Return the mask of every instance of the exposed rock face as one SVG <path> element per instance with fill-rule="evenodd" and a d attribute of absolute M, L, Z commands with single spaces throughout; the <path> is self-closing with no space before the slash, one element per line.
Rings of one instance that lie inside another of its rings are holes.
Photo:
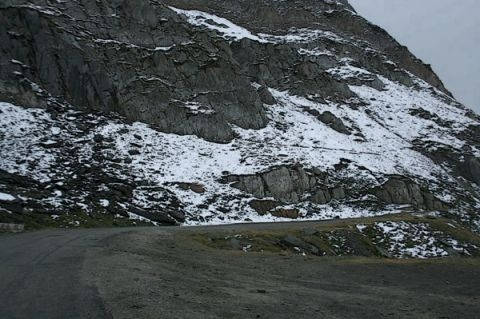
<path fill-rule="evenodd" d="M 251 200 L 249 204 L 251 207 L 253 209 L 258 213 L 262 215 L 266 214 L 272 211 L 277 207 L 281 205 L 281 203 L 277 201 L 271 200 L 267 200 L 263 199 L 261 200 L 253 199 L 255 200 Z"/>
<path fill-rule="evenodd" d="M 231 176 L 227 178 L 227 182 L 233 182 L 232 187 L 238 188 L 253 195 L 258 198 L 272 197 L 281 202 L 286 203 L 297 203 L 308 198 L 308 200 L 318 204 L 324 204 L 329 203 L 332 199 L 341 200 L 346 197 L 344 187 L 340 185 L 331 187 L 327 187 L 327 181 L 326 174 L 320 172 L 317 176 L 314 172 L 308 172 L 303 168 L 298 166 L 292 168 L 282 167 L 254 175 L 238 176 Z M 258 210 L 264 210 L 264 207 Z"/>
<path fill-rule="evenodd" d="M 469 157 L 465 162 L 465 170 L 466 172 L 465 177 L 470 180 L 474 182 L 478 185 L 480 185 L 480 159 L 475 157 Z"/>
<path fill-rule="evenodd" d="M 16 199 L 0 202 L 0 216 L 30 212 L 56 216 L 69 210 L 90 215 L 105 214 L 171 224 L 240 221 L 271 218 L 344 217 L 393 212 L 406 208 L 417 211 L 443 211 L 475 229 L 480 229 L 480 117 L 456 102 L 430 67 L 419 60 L 384 31 L 361 18 L 345 0 L 301 0 L 289 1 L 261 0 L 121 0 L 117 1 L 93 0 L 65 1 L 33 0 L 5 0 L 0 5 L 0 191 Z"/>
<path fill-rule="evenodd" d="M 317 182 L 315 177 L 309 176 L 303 168 L 297 167 L 290 169 L 284 167 L 280 167 L 264 173 L 254 175 L 240 176 L 232 176 L 227 179 L 228 182 L 234 182 L 231 186 L 238 188 L 251 194 L 258 198 L 271 197 L 284 202 L 298 202 L 303 194 L 306 191 L 314 188 Z"/>
<path fill-rule="evenodd" d="M 364 19 L 351 16 L 354 20 L 347 25 L 341 22 L 342 17 L 326 10 L 339 5 L 350 8 L 347 4 L 338 3 L 299 2 L 295 4 L 277 2 L 258 4 L 252 9 L 248 1 L 165 1 L 161 3 L 150 1 L 123 1 L 115 2 L 86 0 L 53 4 L 48 1 L 37 1 L 36 6 L 21 0 L 11 0 L 1 5 L 0 22 L 2 26 L 1 50 L 5 56 L 16 59 L 2 59 L 0 74 L 2 81 L 0 94 L 8 101 L 23 105 L 37 106 L 38 102 L 23 94 L 16 84 L 23 76 L 40 85 L 54 96 L 61 96 L 64 101 L 88 111 L 118 112 L 130 120 L 153 124 L 162 131 L 180 134 L 194 134 L 212 141 L 223 142 L 232 140 L 234 135 L 228 124 L 234 124 L 244 128 L 257 129 L 264 127 L 268 122 L 261 102 L 274 103 L 271 99 L 256 91 L 249 83 L 254 82 L 292 92 L 299 95 L 314 94 L 320 97 L 346 99 L 354 96 L 345 83 L 325 71 L 339 63 L 334 59 L 326 66 L 322 59 L 306 57 L 298 52 L 295 45 L 281 45 L 244 39 L 230 45 L 211 36 L 211 31 L 192 30 L 182 17 L 167 7 L 169 5 L 211 12 L 248 26 L 254 31 L 286 31 L 290 29 L 311 27 L 321 21 L 325 30 L 350 32 L 354 36 L 367 29 L 373 31 L 368 37 L 377 36 L 375 46 L 383 49 L 396 43 L 382 31 L 365 25 Z M 416 74 L 440 89 L 444 89 L 437 77 L 405 49 L 396 45 L 395 57 L 409 66 L 407 70 Z M 400 77 L 386 68 L 380 56 L 374 55 L 368 58 L 370 69 L 382 67 L 393 80 Z M 326 49 L 338 49 L 338 44 L 313 41 L 310 46 L 319 45 Z M 207 110 L 189 112 L 188 105 L 203 105 Z M 356 54 L 360 57 L 366 53 L 356 48 Z M 295 19 L 288 11 L 296 7 Z"/>
<path fill-rule="evenodd" d="M 3 59 L 0 76 L 4 81 L 2 95 L 18 95 L 15 85 L 19 78 L 25 77 L 40 85 L 54 96 L 61 96 L 64 101 L 88 111 L 117 112 L 132 121 L 141 121 L 153 124 L 162 131 L 183 134 L 194 134 L 213 141 L 222 142 L 231 140 L 234 135 L 227 123 L 232 123 L 241 127 L 257 129 L 265 126 L 267 120 L 258 93 L 250 84 L 250 80 L 242 75 L 237 63 L 233 60 L 231 49 L 202 32 L 196 35 L 202 39 L 196 42 L 191 41 L 191 32 L 182 18 L 164 5 L 143 1 L 122 1 L 115 4 L 87 0 L 79 3 L 66 2 L 54 8 L 39 0 L 39 5 L 45 6 L 43 10 L 24 1 L 10 1 L 0 7 L 2 28 L 1 49 L 5 56 L 15 57 L 18 63 Z M 205 105 L 206 111 L 194 110 L 190 113 L 188 105 Z"/>
<path fill-rule="evenodd" d="M 331 127 L 335 130 L 341 133 L 346 134 L 351 134 L 350 130 L 344 125 L 343 121 L 330 112 L 326 111 L 319 115 L 319 120 L 323 122 L 325 124 Z"/>
<path fill-rule="evenodd" d="M 270 212 L 272 216 L 284 218 L 293 219 L 297 219 L 299 216 L 299 211 L 296 209 L 289 209 L 279 208 L 281 209 L 277 209 Z"/>
<path fill-rule="evenodd" d="M 285 167 L 276 168 L 270 171 L 253 175 L 237 176 L 228 176 L 225 181 L 230 182 L 232 187 L 238 188 L 260 199 L 273 197 L 276 201 L 268 200 L 253 200 L 249 205 L 259 213 L 274 212 L 283 204 L 297 203 L 304 201 L 322 205 L 327 204 L 334 200 L 339 201 L 347 199 L 352 200 L 370 194 L 375 195 L 379 202 L 387 205 L 391 204 L 408 205 L 412 208 L 433 211 L 447 211 L 449 207 L 430 192 L 407 178 L 396 176 L 391 177 L 384 184 L 374 187 L 367 185 L 361 186 L 349 184 L 349 180 L 340 180 L 333 184 L 329 181 L 328 174 L 317 170 L 307 171 L 303 168 L 298 166 L 289 168 Z"/>
<path fill-rule="evenodd" d="M 399 177 L 392 177 L 384 184 L 373 191 L 379 199 L 389 204 L 409 204 L 418 209 L 422 209 L 442 211 L 448 210 L 448 206 L 443 203 L 427 190 L 422 189 L 415 183 L 407 179 Z"/>

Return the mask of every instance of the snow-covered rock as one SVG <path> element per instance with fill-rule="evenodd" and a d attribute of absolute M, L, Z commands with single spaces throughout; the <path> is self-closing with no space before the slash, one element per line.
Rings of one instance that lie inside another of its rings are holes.
<path fill-rule="evenodd" d="M 0 62 L 0 191 L 16 200 L 0 200 L 0 215 L 30 212 L 58 216 L 70 211 L 93 216 L 103 214 L 170 224 L 192 224 L 360 217 L 407 211 L 439 211 L 478 231 L 480 200 L 480 118 L 457 102 L 430 69 L 386 33 L 357 15 L 346 1 L 287 1 L 261 0 L 253 7 L 233 0 L 141 2 L 126 1 L 119 4 L 89 0 L 49 4 L 36 0 L 34 5 L 0 5 L 0 21 L 7 31 L 0 45 L 4 56 Z M 27 21 L 35 21 L 39 28 L 28 28 Z M 100 19 L 98 12 L 109 13 Z M 27 13 L 27 19 L 15 19 Z M 56 27 L 47 28 L 53 20 Z"/>

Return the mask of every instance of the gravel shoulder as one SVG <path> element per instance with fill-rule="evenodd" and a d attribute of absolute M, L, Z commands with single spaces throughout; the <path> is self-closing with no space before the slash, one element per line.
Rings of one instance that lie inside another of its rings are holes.
<path fill-rule="evenodd" d="M 198 234 L 230 234 L 246 231 L 280 230 L 285 232 L 334 222 L 238 225 L 186 228 L 152 228 L 119 233 L 103 239 L 100 245 L 88 251 L 82 276 L 89 285 L 97 288 L 108 312 L 113 318 L 454 318 L 474 318 L 480 311 L 480 258 L 451 258 L 427 260 L 393 260 L 380 258 L 304 256 L 287 252 L 247 252 L 214 248 L 198 241 Z"/>

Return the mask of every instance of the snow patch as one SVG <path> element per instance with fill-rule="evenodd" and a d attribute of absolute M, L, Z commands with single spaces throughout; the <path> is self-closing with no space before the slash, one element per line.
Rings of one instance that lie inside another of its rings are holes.
<path fill-rule="evenodd" d="M 108 207 L 110 204 L 109 200 L 105 199 L 101 199 L 100 198 L 99 203 L 102 207 Z"/>
<path fill-rule="evenodd" d="M 13 196 L 7 193 L 4 193 L 0 192 L 0 201 L 14 201 L 16 198 Z"/>
<path fill-rule="evenodd" d="M 181 14 L 187 17 L 187 21 L 191 24 L 198 26 L 202 26 L 212 30 L 215 30 L 223 34 L 226 38 L 235 40 L 236 41 L 246 38 L 256 41 L 261 42 L 268 42 L 263 39 L 253 34 L 249 31 L 243 27 L 239 26 L 224 18 L 219 17 L 215 15 L 200 11 L 196 10 L 184 10 L 173 7 L 168 7 L 177 13 L 177 14 Z"/>
<path fill-rule="evenodd" d="M 424 223 L 411 223 L 402 221 L 398 222 L 386 221 L 388 222 L 377 222 L 374 226 L 380 233 L 376 238 L 376 244 L 386 246 L 389 254 L 396 258 L 421 258 L 419 259 L 445 257 L 450 255 L 452 250 L 463 255 L 470 255 L 469 250 L 476 250 L 479 248 L 470 244 L 461 243 L 457 240 L 452 238 L 446 234 L 436 230 L 432 230 L 428 224 Z"/>

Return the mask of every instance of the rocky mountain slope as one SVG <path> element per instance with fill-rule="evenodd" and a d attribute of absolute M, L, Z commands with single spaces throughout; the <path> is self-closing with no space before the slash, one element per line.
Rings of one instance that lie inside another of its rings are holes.
<path fill-rule="evenodd" d="M 346 0 L 258 0 L 141 0 L 95 1 L 3 0 L 0 7 L 0 221 L 20 220 L 26 216 L 35 220 L 65 220 L 79 226 L 88 219 L 139 220 L 163 224 L 195 224 L 369 216 L 400 212 L 429 213 L 451 218 L 473 230 L 480 232 L 480 117 L 456 101 L 431 69 L 378 27 L 359 17 Z"/>

